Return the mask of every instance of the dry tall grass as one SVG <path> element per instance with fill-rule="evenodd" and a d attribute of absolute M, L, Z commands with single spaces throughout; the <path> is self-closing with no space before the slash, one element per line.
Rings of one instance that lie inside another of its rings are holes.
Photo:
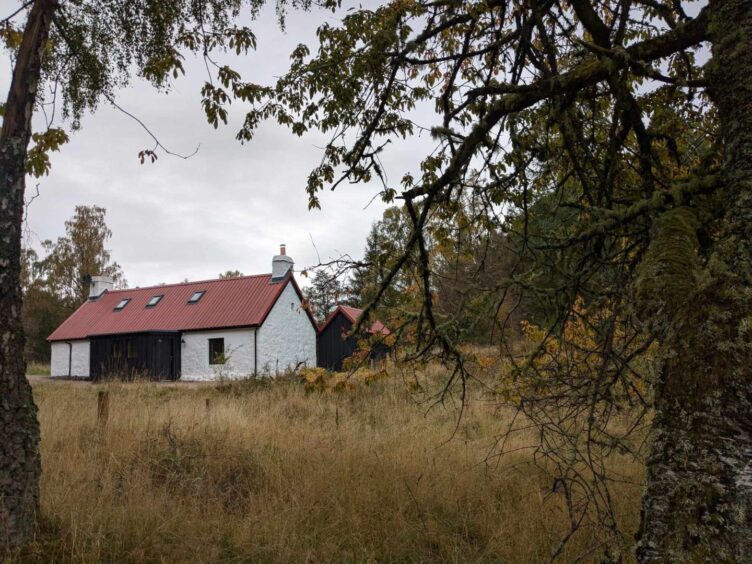
<path fill-rule="evenodd" d="M 246 382 L 216 387 L 162 386 L 147 383 L 119 384 L 44 383 L 34 386 L 42 428 L 43 480 L 42 531 L 26 559 L 49 561 L 230 561 L 297 562 L 357 561 L 454 562 L 482 561 L 545 562 L 567 524 L 561 504 L 550 495 L 551 484 L 523 451 L 493 467 L 483 461 L 505 418 L 487 401 L 472 396 L 456 434 L 457 412 L 441 406 L 426 412 L 427 405 L 397 376 L 337 393 L 307 393 L 298 381 L 282 380 L 269 384 Z M 632 485 L 619 490 L 619 512 L 627 530 L 636 527 L 640 491 Z M 597 543 L 591 531 L 582 531 L 567 548 L 561 560 L 569 561 Z M 111 392 L 110 419 L 105 429 L 96 423 L 96 393 L 105 388 Z M 633 463 L 633 473 L 638 480 L 641 469 Z"/>

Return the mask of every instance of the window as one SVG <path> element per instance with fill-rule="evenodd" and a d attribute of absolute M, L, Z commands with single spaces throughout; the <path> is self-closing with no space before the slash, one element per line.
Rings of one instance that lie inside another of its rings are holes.
<path fill-rule="evenodd" d="M 150 308 L 156 306 L 161 299 L 162 299 L 163 295 L 155 295 L 147 302 L 146 307 Z"/>
<path fill-rule="evenodd" d="M 112 357 L 120 361 L 125 360 L 130 360 L 135 358 L 135 350 L 133 340 L 129 338 L 130 339 L 117 339 L 112 341 Z"/>
<path fill-rule="evenodd" d="M 222 338 L 216 338 L 212 339 L 209 339 L 209 363 L 214 365 L 219 364 L 225 364 L 226 358 L 225 360 L 224 339 Z"/>
<path fill-rule="evenodd" d="M 114 311 L 119 311 L 123 309 L 130 301 L 130 298 L 126 298 L 124 299 L 123 299 L 118 303 L 114 309 Z"/>
<path fill-rule="evenodd" d="M 197 291 L 192 294 L 192 295 L 188 301 L 189 304 L 197 303 L 202 297 L 204 295 L 205 291 Z"/>

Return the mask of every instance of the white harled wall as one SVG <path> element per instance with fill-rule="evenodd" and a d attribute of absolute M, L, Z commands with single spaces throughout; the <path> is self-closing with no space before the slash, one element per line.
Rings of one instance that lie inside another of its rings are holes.
<path fill-rule="evenodd" d="M 307 314 L 304 310 L 292 283 L 288 283 L 259 330 L 258 341 L 258 364 L 259 374 L 275 375 L 283 372 L 288 369 L 294 369 L 301 361 L 310 367 L 316 367 L 316 332 Z"/>
<path fill-rule="evenodd" d="M 254 329 L 228 329 L 226 330 L 186 332 L 182 334 L 181 352 L 181 379 L 198 381 L 203 380 L 214 380 L 222 378 L 242 378 L 254 375 Z M 224 338 L 226 362 L 220 365 L 209 365 L 209 339 Z"/>
<path fill-rule="evenodd" d="M 76 341 L 70 341 L 72 347 L 71 351 L 67 342 L 51 342 L 51 377 L 69 377 L 88 378 L 90 374 L 90 344 L 88 340 L 78 340 Z M 71 354 L 71 374 L 68 373 L 69 367 L 69 354 Z"/>

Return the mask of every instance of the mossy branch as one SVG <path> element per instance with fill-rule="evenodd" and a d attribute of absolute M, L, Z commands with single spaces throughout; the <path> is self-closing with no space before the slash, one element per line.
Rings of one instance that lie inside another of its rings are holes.
<path fill-rule="evenodd" d="M 669 190 L 657 191 L 649 198 L 639 201 L 628 207 L 621 210 L 600 210 L 607 218 L 593 224 L 587 229 L 563 242 L 552 245 L 541 246 L 541 248 L 549 249 L 566 248 L 578 243 L 583 243 L 596 237 L 607 234 L 641 216 L 650 213 L 686 205 L 696 195 L 712 193 L 719 186 L 720 177 L 717 173 L 693 178 L 685 182 L 678 183 Z"/>

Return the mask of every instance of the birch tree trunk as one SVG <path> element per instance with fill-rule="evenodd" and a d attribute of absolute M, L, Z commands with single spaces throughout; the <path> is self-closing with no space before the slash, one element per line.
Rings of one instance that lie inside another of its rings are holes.
<path fill-rule="evenodd" d="M 33 533 L 39 502 L 40 457 L 39 452 L 39 427 L 30 385 L 25 377 L 24 338 L 21 321 L 22 298 L 20 284 L 21 227 L 24 207 L 25 166 L 31 131 L 31 122 L 41 70 L 41 59 L 47 38 L 52 15 L 57 6 L 57 0 L 36 0 L 31 10 L 16 61 L 0 134 L 0 555 L 20 545 Z"/>
<path fill-rule="evenodd" d="M 696 267 L 697 241 L 689 221 L 669 220 L 653 228 L 658 230 L 646 259 L 662 259 L 655 263 L 653 285 L 653 299 L 658 295 L 663 314 L 662 376 L 656 390 L 656 410 L 652 451 L 648 463 L 638 557 L 642 562 L 752 562 L 752 0 L 711 0 L 712 12 L 710 30 L 713 58 L 709 66 L 710 93 L 719 111 L 723 142 L 723 184 L 721 201 L 725 204 L 724 228 L 704 270 Z"/>

